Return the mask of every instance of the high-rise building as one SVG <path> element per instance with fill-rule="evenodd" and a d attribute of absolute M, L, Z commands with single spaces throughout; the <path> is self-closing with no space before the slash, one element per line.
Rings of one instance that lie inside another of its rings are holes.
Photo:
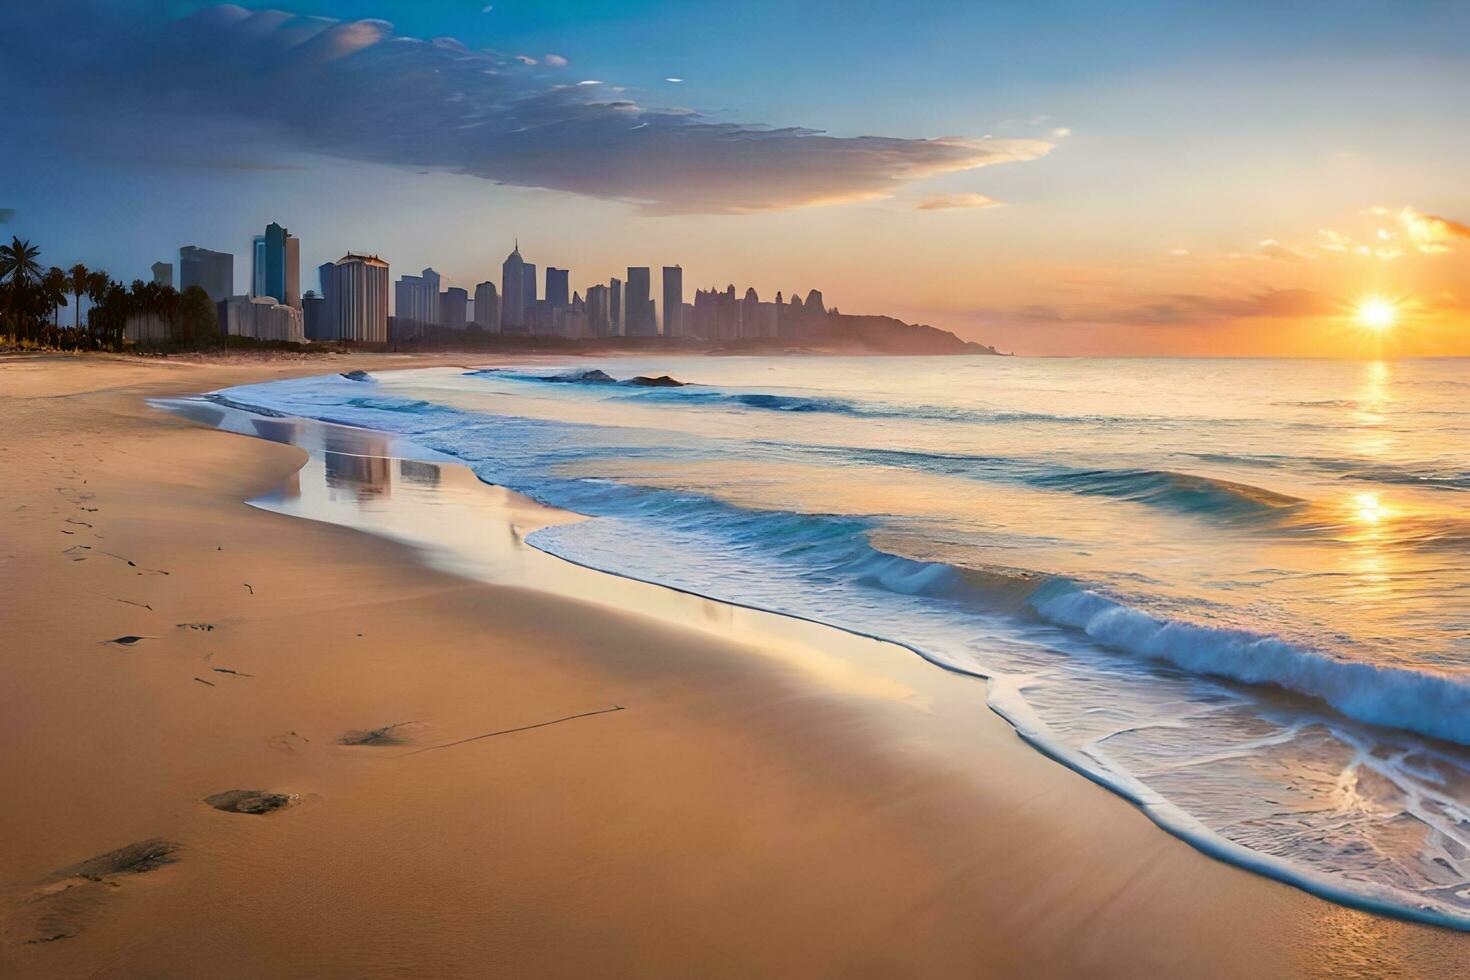
<path fill-rule="evenodd" d="M 273 298 L 287 305 L 299 307 L 300 299 L 299 276 L 299 242 L 283 227 L 273 221 L 267 227 L 264 235 L 254 238 L 254 264 L 252 280 L 252 296 Z"/>
<path fill-rule="evenodd" d="M 468 292 L 464 289 L 459 287 L 451 287 L 444 291 L 440 299 L 441 317 L 440 324 L 451 329 L 462 330 L 466 329 L 468 321 L 467 310 L 469 298 Z"/>
<path fill-rule="evenodd" d="M 692 308 L 691 320 L 686 322 L 688 335 L 708 340 L 714 336 L 714 316 L 715 294 L 713 290 L 697 289 Z"/>
<path fill-rule="evenodd" d="M 326 329 L 323 321 L 326 305 L 324 298 L 312 290 L 308 290 L 302 297 L 302 314 L 304 335 L 307 340 L 315 340 L 326 339 L 322 335 Z"/>
<path fill-rule="evenodd" d="M 623 317 L 622 313 L 623 301 L 623 283 L 619 278 L 612 277 L 609 284 L 610 288 L 610 304 L 609 308 L 610 322 L 609 335 L 618 336 L 623 334 Z"/>
<path fill-rule="evenodd" d="M 569 270 L 549 267 L 546 270 L 546 300 L 553 310 L 559 308 L 570 308 L 569 291 Z"/>
<path fill-rule="evenodd" d="M 477 285 L 474 297 L 474 322 L 483 330 L 489 332 L 500 332 L 500 303 L 495 284 L 489 280 Z"/>
<path fill-rule="evenodd" d="M 284 239 L 284 260 L 285 264 L 284 279 L 284 292 L 283 303 L 299 310 L 301 305 L 299 240 L 287 234 Z"/>
<path fill-rule="evenodd" d="M 419 276 L 402 276 L 395 285 L 395 317 L 399 323 L 409 322 L 420 325 L 435 325 L 441 322 L 441 276 L 431 268 L 425 268 Z"/>
<path fill-rule="evenodd" d="M 676 337 L 684 335 L 682 320 L 684 304 L 683 297 L 682 268 L 678 265 L 670 267 L 664 266 L 662 272 L 662 310 L 663 314 L 662 331 L 664 336 Z"/>
<path fill-rule="evenodd" d="M 531 311 L 538 303 L 537 265 L 533 263 L 525 263 L 523 267 L 523 286 L 524 308 L 527 320 Z"/>
<path fill-rule="evenodd" d="M 588 324 L 591 334 L 596 337 L 604 337 L 609 335 L 611 330 L 610 301 L 610 289 L 608 285 L 596 284 L 588 288 L 584 307 L 588 316 Z"/>
<path fill-rule="evenodd" d="M 179 288 L 181 292 L 192 286 L 200 286 L 215 303 L 223 302 L 234 293 L 233 255 L 193 246 L 185 246 L 180 249 L 179 275 Z"/>
<path fill-rule="evenodd" d="M 173 264 L 165 262 L 154 262 L 151 268 L 153 278 L 153 282 L 157 285 L 171 288 L 173 284 Z"/>
<path fill-rule="evenodd" d="M 322 304 L 315 326 L 308 320 L 305 324 L 307 340 L 334 340 L 337 321 L 337 316 L 334 304 L 335 262 L 325 262 L 318 267 L 318 281 Z"/>
<path fill-rule="evenodd" d="M 657 324 L 651 313 L 653 302 L 651 298 L 651 276 L 649 267 L 628 267 L 626 287 L 624 291 L 624 307 L 625 317 L 624 334 L 628 336 L 657 336 Z"/>
<path fill-rule="evenodd" d="M 517 243 L 515 249 L 502 264 L 501 308 L 500 312 L 501 328 L 502 332 L 520 332 L 525 322 L 526 300 L 524 268 L 525 264 L 519 252 Z"/>
<path fill-rule="evenodd" d="M 250 295 L 255 296 L 267 296 L 266 275 L 266 236 L 255 236 L 252 240 L 252 275 Z"/>
<path fill-rule="evenodd" d="M 332 326 L 334 338 L 344 341 L 368 343 L 386 343 L 389 294 L 389 265 L 377 257 L 349 253 L 333 265 L 328 290 L 329 307 L 335 315 Z"/>

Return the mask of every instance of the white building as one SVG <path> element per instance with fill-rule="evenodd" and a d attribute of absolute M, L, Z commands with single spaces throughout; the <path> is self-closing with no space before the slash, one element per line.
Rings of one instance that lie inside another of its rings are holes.
<path fill-rule="evenodd" d="M 387 330 L 390 280 L 388 264 L 377 257 L 349 253 L 332 265 L 328 282 L 324 282 L 329 318 L 328 330 L 336 340 L 363 343 L 387 343 Z"/>
<path fill-rule="evenodd" d="M 272 297 L 233 296 L 221 304 L 223 312 L 221 326 L 226 334 L 268 341 L 306 342 L 302 311 L 292 306 L 279 303 Z"/>

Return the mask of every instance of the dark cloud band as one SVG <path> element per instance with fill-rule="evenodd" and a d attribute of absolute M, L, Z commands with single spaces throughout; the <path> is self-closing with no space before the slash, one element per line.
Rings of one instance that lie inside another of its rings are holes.
<path fill-rule="evenodd" d="M 78 66 L 58 79 L 52 69 L 33 103 L 39 110 L 91 122 L 102 146 L 117 141 L 109 126 L 122 118 L 138 140 L 166 143 L 193 124 L 214 132 L 244 126 L 256 156 L 263 145 L 407 167 L 465 173 L 505 184 L 551 189 L 626 201 L 654 213 L 738 213 L 858 200 L 889 195 L 910 181 L 1005 162 L 1035 159 L 1052 148 L 1046 141 L 1021 139 L 834 137 L 812 129 L 718 123 L 686 110 L 645 108 L 610 86 L 563 84 L 556 73 L 496 52 L 471 50 L 453 39 L 423 40 L 398 36 L 386 21 L 343 22 L 228 6 L 209 7 L 182 20 L 156 23 L 122 18 L 98 0 L 65 0 L 22 15 L 0 47 L 20 61 Z"/>

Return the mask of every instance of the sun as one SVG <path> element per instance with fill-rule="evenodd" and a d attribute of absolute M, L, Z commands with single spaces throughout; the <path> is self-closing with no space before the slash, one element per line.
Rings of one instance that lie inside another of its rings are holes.
<path fill-rule="evenodd" d="M 1362 326 L 1377 332 L 1384 332 L 1390 329 L 1396 324 L 1398 317 L 1398 310 L 1392 302 L 1382 298 L 1373 297 L 1363 300 L 1358 306 L 1356 316 L 1357 320 Z"/>

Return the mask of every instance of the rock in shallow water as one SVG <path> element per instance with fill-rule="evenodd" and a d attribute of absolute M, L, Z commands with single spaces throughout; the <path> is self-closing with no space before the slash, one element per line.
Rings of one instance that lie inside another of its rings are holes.
<path fill-rule="evenodd" d="M 544 378 L 546 382 L 561 383 L 606 384 L 614 384 L 617 380 L 599 369 L 592 369 L 584 371 L 551 376 Z"/>
<path fill-rule="evenodd" d="M 654 377 L 646 376 L 638 376 L 630 379 L 624 383 L 631 386 L 648 387 L 682 387 L 687 385 L 667 375 Z"/>

